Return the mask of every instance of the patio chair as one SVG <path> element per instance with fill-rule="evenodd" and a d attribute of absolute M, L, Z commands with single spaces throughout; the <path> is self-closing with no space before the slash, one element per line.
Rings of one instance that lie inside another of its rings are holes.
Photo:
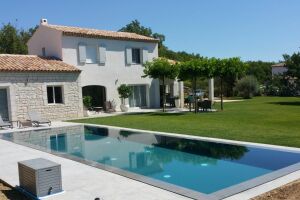
<path fill-rule="evenodd" d="M 31 120 L 32 126 L 36 126 L 37 127 L 41 125 L 39 124 L 49 124 L 47 125 L 51 126 L 51 121 L 47 119 L 43 119 L 40 115 L 40 114 L 34 111 L 30 111 L 28 112 L 29 120 L 30 122 Z"/>
<path fill-rule="evenodd" d="M 212 109 L 212 101 L 208 100 L 206 100 L 198 102 L 198 109 L 203 111 L 207 111 Z"/>
<path fill-rule="evenodd" d="M 13 126 L 11 122 L 7 121 L 3 121 L 2 117 L 1 116 L 0 114 L 0 128 L 7 127 L 9 128 L 13 128 Z"/>

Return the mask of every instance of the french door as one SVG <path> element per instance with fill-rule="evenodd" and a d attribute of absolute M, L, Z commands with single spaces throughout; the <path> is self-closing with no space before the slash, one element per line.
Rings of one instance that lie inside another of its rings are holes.
<path fill-rule="evenodd" d="M 147 90 L 146 85 L 133 85 L 135 86 L 131 86 L 132 92 L 131 96 L 129 98 L 129 103 L 130 107 L 146 107 L 147 105 Z"/>

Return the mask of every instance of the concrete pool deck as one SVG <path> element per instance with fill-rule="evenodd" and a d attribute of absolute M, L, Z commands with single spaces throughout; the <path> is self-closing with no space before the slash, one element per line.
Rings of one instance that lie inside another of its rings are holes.
<path fill-rule="evenodd" d="M 137 181 L 109 172 L 96 168 L 74 161 L 60 157 L 44 152 L 20 145 L 8 141 L 0 140 L 0 178 L 13 186 L 19 185 L 18 177 L 17 164 L 18 161 L 41 157 L 62 164 L 63 188 L 66 192 L 62 194 L 48 198 L 46 198 L 52 200 L 61 199 L 93 199 L 100 196 L 103 200 L 120 199 L 139 199 L 152 200 L 157 199 L 166 200 L 173 199 L 177 200 L 181 199 L 184 200 L 189 198 Z M 227 200 L 240 199 L 248 199 L 276 188 L 292 181 L 300 178 L 300 170 L 253 188 L 227 198 Z M 188 138 L 195 138 L 237 144 L 243 144 L 294 151 L 295 150 L 300 151 L 297 148 L 281 147 L 271 145 L 257 144 L 244 142 L 205 138 L 193 136 L 184 136 Z M 75 123 L 53 123 L 53 127 L 67 126 Z M 7 132 L 11 130 L 0 130 L 0 134 Z M 22 131 L 31 129 L 19 129 L 13 131 Z M 162 133 L 168 135 L 177 135 L 170 133 Z M 131 131 L 136 129 L 127 129 Z M 32 129 L 37 130 L 37 128 Z"/>
<path fill-rule="evenodd" d="M 17 162 L 19 161 L 42 157 L 61 164 L 62 168 L 62 174 L 63 190 L 66 192 L 46 199 L 53 200 L 93 200 L 97 197 L 101 198 L 101 200 L 113 200 L 130 199 L 134 200 L 147 199 L 152 200 L 157 199 L 166 200 L 170 199 L 179 200 L 189 199 L 165 190 L 154 187 L 131 179 L 112 173 L 77 162 L 33 149 L 7 141 L 0 140 L 0 179 L 13 186 L 19 185 Z"/>

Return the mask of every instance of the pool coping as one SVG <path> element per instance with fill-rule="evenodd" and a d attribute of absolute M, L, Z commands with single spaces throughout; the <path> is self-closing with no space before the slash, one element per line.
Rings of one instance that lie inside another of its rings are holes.
<path fill-rule="evenodd" d="M 256 187 L 292 173 L 300 170 L 300 162 L 281 169 L 238 184 L 229 187 L 210 194 L 206 194 L 182 187 L 161 181 L 150 178 L 130 172 L 117 168 L 98 163 L 94 161 L 87 160 L 74 156 L 58 152 L 52 152 L 43 148 L 38 148 L 37 146 L 14 142 L 10 140 L 2 138 L 2 139 L 18 144 L 55 155 L 61 157 L 75 161 L 94 167 L 126 177 L 135 180 L 148 184 L 152 186 L 166 190 L 189 198 L 201 200 L 206 199 L 216 200 L 230 197 Z M 128 128 L 112 126 L 81 123 L 68 123 L 68 126 L 75 126 L 79 125 L 84 126 L 103 127 L 112 129 L 143 132 L 147 133 L 163 135 L 197 140 L 239 145 L 244 145 L 250 147 L 256 147 L 274 150 L 278 150 L 283 151 L 300 153 L 300 149 L 298 148 L 264 144 L 229 140 L 188 135 L 155 131 L 149 131 L 145 130 Z M 37 130 L 57 128 L 62 128 L 60 127 L 43 127 L 35 129 L 19 130 L 6 131 L 6 133 L 14 132 L 33 131 Z"/>

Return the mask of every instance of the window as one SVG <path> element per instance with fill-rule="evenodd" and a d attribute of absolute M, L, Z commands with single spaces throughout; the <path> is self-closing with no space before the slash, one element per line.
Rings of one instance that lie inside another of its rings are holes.
<path fill-rule="evenodd" d="M 141 52 L 140 54 L 141 50 L 142 49 L 136 48 L 132 48 L 132 63 L 135 64 L 140 64 L 141 62 Z"/>
<path fill-rule="evenodd" d="M 132 93 L 130 97 L 129 98 L 129 103 L 130 107 L 146 107 L 147 105 L 147 92 L 146 85 L 133 85 L 135 86 L 131 86 Z"/>
<path fill-rule="evenodd" d="M 9 121 L 8 103 L 7 98 L 8 98 L 7 94 L 8 96 L 8 89 L 4 88 L 0 88 L 0 115 L 2 116 L 3 120 L 5 120 Z"/>
<path fill-rule="evenodd" d="M 86 46 L 86 63 L 92 64 L 93 63 L 97 63 L 97 50 L 96 46 Z"/>
<path fill-rule="evenodd" d="M 42 49 L 42 56 L 45 57 L 46 57 L 46 50 L 44 46 Z"/>
<path fill-rule="evenodd" d="M 62 91 L 62 87 L 60 86 L 49 86 L 47 87 L 47 91 L 48 103 L 51 104 L 62 104 L 63 102 Z"/>

